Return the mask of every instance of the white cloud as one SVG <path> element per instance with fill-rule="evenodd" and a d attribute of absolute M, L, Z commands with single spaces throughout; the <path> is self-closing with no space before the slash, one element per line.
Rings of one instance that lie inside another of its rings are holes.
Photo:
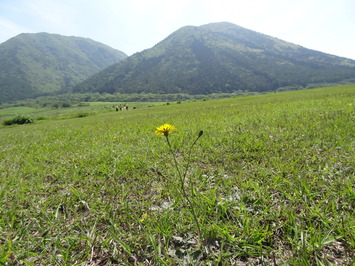
<path fill-rule="evenodd" d="M 0 17 L 0 43 L 4 42 L 9 39 L 21 33 L 28 32 L 32 32 L 30 29 L 23 27 L 4 18 Z"/>
<path fill-rule="evenodd" d="M 29 31 L 28 29 L 16 24 L 11 21 L 8 20 L 1 17 L 0 18 L 0 25 L 3 33 L 4 32 L 13 32 L 11 31 L 20 32 L 24 32 Z"/>
<path fill-rule="evenodd" d="M 26 2 L 26 7 L 25 7 L 29 16 L 36 18 L 34 22 L 36 27 L 42 27 L 45 29 L 50 29 L 59 30 L 64 29 L 71 28 L 75 27 L 75 18 L 77 15 L 77 11 L 73 8 L 67 4 L 63 2 L 62 3 L 58 2 L 51 1 L 45 0 L 33 0 Z"/>

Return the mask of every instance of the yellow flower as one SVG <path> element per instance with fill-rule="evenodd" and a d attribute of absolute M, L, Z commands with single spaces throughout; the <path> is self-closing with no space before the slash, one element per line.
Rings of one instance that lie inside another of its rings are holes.
<path fill-rule="evenodd" d="M 173 125 L 167 124 L 163 124 L 165 125 L 162 125 L 156 128 L 155 134 L 159 135 L 163 135 L 168 136 L 168 134 L 172 132 L 172 131 L 176 129 Z"/>
<path fill-rule="evenodd" d="M 141 217 L 140 222 L 143 222 L 148 216 L 148 214 L 144 213 L 143 215 L 142 213 L 142 219 Z"/>

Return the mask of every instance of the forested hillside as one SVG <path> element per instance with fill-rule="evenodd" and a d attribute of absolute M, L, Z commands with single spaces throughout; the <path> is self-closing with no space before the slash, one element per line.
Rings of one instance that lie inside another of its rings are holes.
<path fill-rule="evenodd" d="M 342 82 L 347 79 L 355 78 L 355 61 L 312 50 L 246 29 L 230 23 L 214 23 L 198 27 L 188 26 L 181 28 L 153 47 L 136 54 L 119 63 L 113 65 L 85 81 L 74 88 L 74 92 L 143 93 L 182 93 L 195 94 L 226 93 L 237 91 L 270 91 L 284 87 L 303 88 L 318 84 Z"/>
<path fill-rule="evenodd" d="M 55 34 L 40 33 L 34 34 L 21 34 L 1 44 L 0 45 L 0 102 L 12 100 L 24 99 L 38 95 L 42 95 L 50 93 L 67 91 L 73 86 L 107 67 L 124 59 L 127 55 L 106 45 L 84 38 L 63 36 Z"/>

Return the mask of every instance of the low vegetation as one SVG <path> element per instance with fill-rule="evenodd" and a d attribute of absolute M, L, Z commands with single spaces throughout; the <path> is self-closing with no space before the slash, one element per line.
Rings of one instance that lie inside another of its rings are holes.
<path fill-rule="evenodd" d="M 354 107 L 355 85 L 202 101 L 181 102 L 134 109 L 120 112 L 102 110 L 94 115 L 62 120 L 50 119 L 35 124 L 0 128 L 0 264 L 53 265 L 237 265 L 352 265 L 355 259 L 354 124 Z M 170 148 L 163 137 L 155 135 L 156 128 L 167 122 L 177 128 L 169 134 Z M 190 152 L 191 143 L 202 129 L 204 133 Z M 177 174 L 175 165 L 188 170 L 183 178 Z M 181 180 L 189 201 L 181 193 Z"/>
<path fill-rule="evenodd" d="M 5 120 L 3 124 L 5 125 L 9 125 L 20 124 L 18 125 L 25 124 L 34 123 L 34 121 L 35 121 L 33 117 L 28 115 L 18 115 L 10 119 Z"/>

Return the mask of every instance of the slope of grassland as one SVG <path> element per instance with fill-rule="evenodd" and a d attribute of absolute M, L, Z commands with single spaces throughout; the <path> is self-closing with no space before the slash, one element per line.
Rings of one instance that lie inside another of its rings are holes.
<path fill-rule="evenodd" d="M 40 121 L 44 120 L 44 122 L 51 120 L 60 120 L 74 118 L 79 118 L 88 116 L 92 116 L 108 112 L 115 112 L 115 106 L 124 105 L 128 102 L 87 102 L 85 103 L 78 103 L 75 105 L 67 107 L 60 107 L 56 108 L 52 107 L 29 107 L 27 106 L 11 107 L 0 109 L 0 128 L 4 126 L 4 121 L 20 115 L 30 116 L 34 118 L 35 121 Z M 130 102 L 128 106 L 132 109 L 165 104 L 158 102 Z"/>
<path fill-rule="evenodd" d="M 56 265 L 155 264 L 243 264 L 350 265 L 354 262 L 355 237 L 354 148 L 354 107 L 355 85 L 337 87 L 225 99 L 190 102 L 130 110 L 126 112 L 106 112 L 99 115 L 67 120 L 53 120 L 21 126 L 1 127 L 0 134 L 0 264 Z M 155 128 L 164 123 L 172 123 L 177 129 L 168 136 L 179 164 L 183 168 L 187 161 L 189 147 L 201 129 L 205 131 L 193 150 L 187 180 L 188 192 L 201 228 L 201 238 L 198 238 L 196 223 L 186 202 L 180 195 L 176 170 L 164 136 L 155 136 Z"/>

